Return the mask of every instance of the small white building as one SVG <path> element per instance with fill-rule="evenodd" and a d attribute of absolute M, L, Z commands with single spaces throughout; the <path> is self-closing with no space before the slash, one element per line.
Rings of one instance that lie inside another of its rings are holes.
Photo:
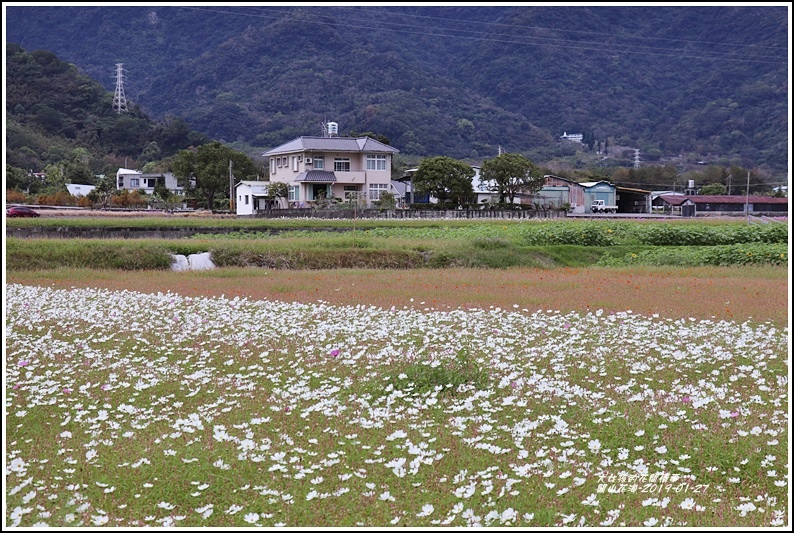
<path fill-rule="evenodd" d="M 184 188 L 178 185 L 177 180 L 173 174 L 169 172 L 163 173 L 149 173 L 145 174 L 140 171 L 122 168 L 119 168 L 116 174 L 116 180 L 117 190 L 138 191 L 142 193 L 151 194 L 154 192 L 155 185 L 159 182 L 164 185 L 172 194 L 182 196 L 185 194 Z"/>
<path fill-rule="evenodd" d="M 583 134 L 579 133 L 572 134 L 568 134 L 565 131 L 561 137 L 560 135 L 560 139 L 575 142 L 582 143 L 583 141 Z"/>
<path fill-rule="evenodd" d="M 96 186 L 83 184 L 66 184 L 67 189 L 70 195 L 75 196 L 73 197 L 85 196 L 89 193 L 96 188 Z"/>
<path fill-rule="evenodd" d="M 252 215 L 261 209 L 282 208 L 286 208 L 286 199 L 280 199 L 268 198 L 269 194 L 269 185 L 272 183 L 268 181 L 249 181 L 243 180 L 235 185 L 235 206 L 237 215 Z"/>

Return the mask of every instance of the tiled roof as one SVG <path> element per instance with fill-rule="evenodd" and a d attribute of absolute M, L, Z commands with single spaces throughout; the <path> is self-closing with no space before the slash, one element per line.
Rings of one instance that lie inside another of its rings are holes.
<path fill-rule="evenodd" d="M 685 203 L 689 200 L 693 198 L 692 196 L 680 195 L 661 195 L 657 197 L 661 199 L 668 204 L 672 206 L 679 206 Z"/>
<path fill-rule="evenodd" d="M 686 197 L 696 204 L 716 203 L 731 204 L 744 204 L 748 202 L 751 204 L 757 204 L 761 203 L 770 204 L 784 204 L 788 203 L 788 198 L 781 198 L 765 196 L 749 196 L 749 199 L 744 196 L 726 195 L 693 195 Z"/>
<path fill-rule="evenodd" d="M 330 171 L 316 170 L 309 171 L 300 173 L 295 179 L 296 182 L 304 182 L 327 183 L 333 183 L 337 181 L 334 173 Z"/>
<path fill-rule="evenodd" d="M 265 157 L 290 153 L 314 151 L 319 152 L 355 152 L 378 153 L 398 153 L 399 150 L 368 137 L 355 138 L 343 137 L 300 137 L 295 139 L 261 154 Z"/>

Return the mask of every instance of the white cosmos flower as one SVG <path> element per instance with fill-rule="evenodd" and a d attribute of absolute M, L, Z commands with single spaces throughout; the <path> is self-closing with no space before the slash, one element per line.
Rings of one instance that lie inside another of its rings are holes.
<path fill-rule="evenodd" d="M 746 516 L 748 513 L 756 510 L 756 506 L 751 502 L 746 502 L 734 508 L 736 510 L 740 511 L 740 516 Z"/>
<path fill-rule="evenodd" d="M 225 514 L 229 514 L 231 515 L 235 514 L 243 509 L 243 506 L 235 505 L 237 504 L 232 504 L 229 508 L 228 510 L 224 511 Z"/>
<path fill-rule="evenodd" d="M 244 517 L 244 521 L 250 524 L 253 524 L 259 521 L 259 514 L 257 513 L 247 513 Z"/>
<path fill-rule="evenodd" d="M 505 522 L 515 521 L 517 514 L 513 508 L 509 508 L 502 512 L 499 518 L 501 523 L 507 523 Z"/>
<path fill-rule="evenodd" d="M 643 522 L 643 524 L 647 527 L 653 527 L 660 522 L 654 517 L 650 517 L 650 518 Z"/>
<path fill-rule="evenodd" d="M 431 504 L 424 504 L 422 508 L 422 511 L 415 516 L 419 517 L 423 517 L 428 516 L 434 511 L 434 506 Z"/>
<path fill-rule="evenodd" d="M 230 465 L 226 464 L 222 459 L 219 459 L 213 463 L 213 467 L 214 466 L 222 470 L 228 470 L 231 468 Z"/>
<path fill-rule="evenodd" d="M 687 510 L 694 508 L 695 504 L 695 501 L 691 498 L 686 498 L 680 505 L 681 508 Z"/>
<path fill-rule="evenodd" d="M 577 516 L 578 515 L 574 513 L 569 515 L 561 514 L 562 519 L 562 524 L 566 524 L 573 521 Z"/>
<path fill-rule="evenodd" d="M 21 458 L 17 457 L 13 459 L 10 462 L 7 467 L 7 472 L 10 473 L 10 472 L 23 473 L 25 472 L 26 468 L 25 469 L 26 463 Z"/>

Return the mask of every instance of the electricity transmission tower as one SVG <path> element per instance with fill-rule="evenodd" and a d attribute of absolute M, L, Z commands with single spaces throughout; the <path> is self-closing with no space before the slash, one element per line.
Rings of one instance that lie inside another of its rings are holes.
<path fill-rule="evenodd" d="M 113 108 L 117 113 L 128 112 L 126 97 L 124 92 L 122 63 L 116 63 L 116 87 L 113 102 Z"/>

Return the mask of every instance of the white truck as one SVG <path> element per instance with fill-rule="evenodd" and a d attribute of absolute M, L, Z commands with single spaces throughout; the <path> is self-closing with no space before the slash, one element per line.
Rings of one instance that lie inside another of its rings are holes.
<path fill-rule="evenodd" d="M 591 211 L 594 213 L 616 213 L 618 209 L 618 206 L 605 205 L 605 200 L 594 200 L 591 205 Z"/>

